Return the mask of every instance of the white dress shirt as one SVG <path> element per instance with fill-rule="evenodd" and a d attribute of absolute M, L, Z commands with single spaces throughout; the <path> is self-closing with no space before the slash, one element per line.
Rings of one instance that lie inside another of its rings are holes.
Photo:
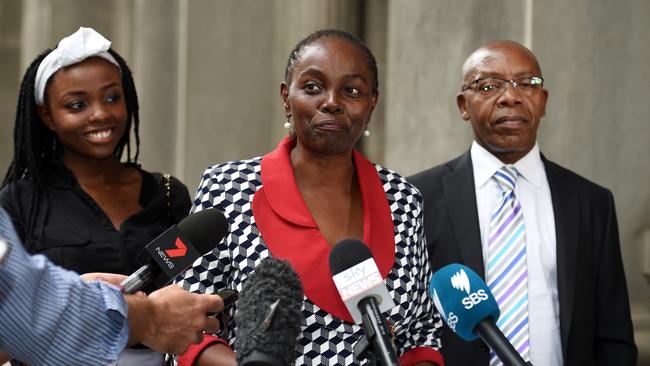
<path fill-rule="evenodd" d="M 550 189 L 537 143 L 532 150 L 514 164 L 519 173 L 515 189 L 515 195 L 521 204 L 524 218 L 528 280 L 528 303 L 530 360 L 532 364 L 543 366 L 559 366 L 563 364 L 559 320 L 559 309 L 557 280 L 555 222 Z M 490 216 L 501 194 L 500 190 L 495 181 L 491 178 L 504 164 L 474 140 L 470 151 L 473 168 L 484 265 L 487 272 L 488 252 L 487 240 L 490 228 Z"/>

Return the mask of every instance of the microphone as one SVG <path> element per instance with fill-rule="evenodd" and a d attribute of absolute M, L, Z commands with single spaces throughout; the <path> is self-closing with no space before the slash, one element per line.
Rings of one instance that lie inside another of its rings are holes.
<path fill-rule="evenodd" d="M 395 306 L 393 300 L 389 294 L 376 264 L 368 247 L 361 241 L 354 239 L 344 239 L 333 247 L 329 257 L 329 262 L 334 282 L 343 300 L 355 323 L 361 323 L 366 335 L 355 346 L 355 357 L 370 358 L 371 364 L 374 357 L 380 359 L 380 364 L 386 366 L 399 365 L 394 345 L 384 317 L 381 313 L 389 310 Z"/>
<path fill-rule="evenodd" d="M 430 283 L 429 290 L 435 305 L 442 317 L 450 328 L 465 341 L 472 341 L 480 337 L 496 354 L 505 365 L 520 366 L 533 365 L 523 359 L 495 323 L 499 319 L 500 310 L 496 301 L 488 286 L 474 271 L 463 265 L 455 263 L 441 268 L 434 274 Z"/>
<path fill-rule="evenodd" d="M 212 249 L 219 243 L 228 231 L 229 225 L 223 213 L 213 208 L 203 210 L 193 213 L 165 231 L 145 247 L 138 256 L 138 261 L 145 264 L 121 283 L 124 294 L 131 294 L 144 289 L 148 291 L 163 287 L 187 268 L 198 258 Z"/>
<path fill-rule="evenodd" d="M 296 340 L 301 330 L 303 295 L 302 284 L 289 262 L 274 258 L 265 258 L 255 269 L 246 282 L 237 302 L 237 310 L 234 317 L 237 328 L 236 333 L 235 348 L 237 355 L 237 362 L 239 366 L 278 366 L 293 365 L 297 356 L 295 350 Z"/>

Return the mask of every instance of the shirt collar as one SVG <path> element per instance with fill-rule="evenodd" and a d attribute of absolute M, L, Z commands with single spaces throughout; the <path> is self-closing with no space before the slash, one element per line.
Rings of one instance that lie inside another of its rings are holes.
<path fill-rule="evenodd" d="M 475 184 L 476 187 L 481 187 L 487 183 L 496 172 L 499 169 L 505 164 L 474 140 L 470 150 L 473 168 Z M 540 189 L 545 178 L 544 167 L 537 142 L 536 142 L 532 149 L 523 157 L 513 164 L 521 176 L 535 187 Z"/>

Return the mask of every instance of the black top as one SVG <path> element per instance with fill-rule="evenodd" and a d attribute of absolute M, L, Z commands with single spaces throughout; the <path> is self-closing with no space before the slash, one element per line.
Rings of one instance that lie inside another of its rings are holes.
<path fill-rule="evenodd" d="M 42 253 L 56 264 L 79 273 L 102 272 L 130 274 L 142 265 L 136 261 L 137 254 L 150 242 L 166 229 L 177 223 L 189 213 L 191 203 L 187 187 L 174 177 L 169 178 L 169 197 L 167 197 L 164 176 L 159 173 L 149 173 L 134 165 L 142 175 L 142 183 L 139 202 L 144 209 L 124 220 L 118 232 L 108 217 L 95 201 L 82 189 L 71 171 L 62 164 L 56 164 L 43 171 L 46 198 L 39 201 L 31 235 L 27 235 L 26 228 L 29 217 L 31 191 L 26 179 L 6 185 L 0 192 L 0 204 L 9 214 L 23 243 L 30 253 Z"/>

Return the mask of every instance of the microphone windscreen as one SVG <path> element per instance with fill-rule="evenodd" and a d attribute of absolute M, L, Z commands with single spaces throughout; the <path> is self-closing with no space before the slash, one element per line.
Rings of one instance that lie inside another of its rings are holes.
<path fill-rule="evenodd" d="M 184 234 L 200 255 L 204 254 L 215 248 L 227 233 L 229 228 L 228 222 L 222 212 L 214 208 L 209 208 L 191 214 L 180 221 L 177 226 L 180 231 Z"/>
<path fill-rule="evenodd" d="M 264 258 L 247 280 L 238 300 L 235 321 L 237 330 L 235 345 L 238 365 L 293 365 L 297 356 L 295 350 L 296 341 L 301 329 L 303 297 L 303 288 L 298 276 L 288 261 L 272 258 Z"/>
<path fill-rule="evenodd" d="M 484 281 L 476 273 L 466 266 L 454 263 L 441 268 L 434 274 L 430 283 L 429 290 L 435 305 L 444 320 L 453 331 L 466 341 L 471 341 L 479 338 L 474 329 L 481 320 L 491 317 L 496 322 L 500 315 L 500 310 L 492 293 Z"/>
<path fill-rule="evenodd" d="M 370 250 L 363 242 L 355 239 L 344 239 L 337 243 L 332 249 L 329 256 L 329 264 L 332 275 L 338 274 L 368 259 L 373 258 Z"/>

